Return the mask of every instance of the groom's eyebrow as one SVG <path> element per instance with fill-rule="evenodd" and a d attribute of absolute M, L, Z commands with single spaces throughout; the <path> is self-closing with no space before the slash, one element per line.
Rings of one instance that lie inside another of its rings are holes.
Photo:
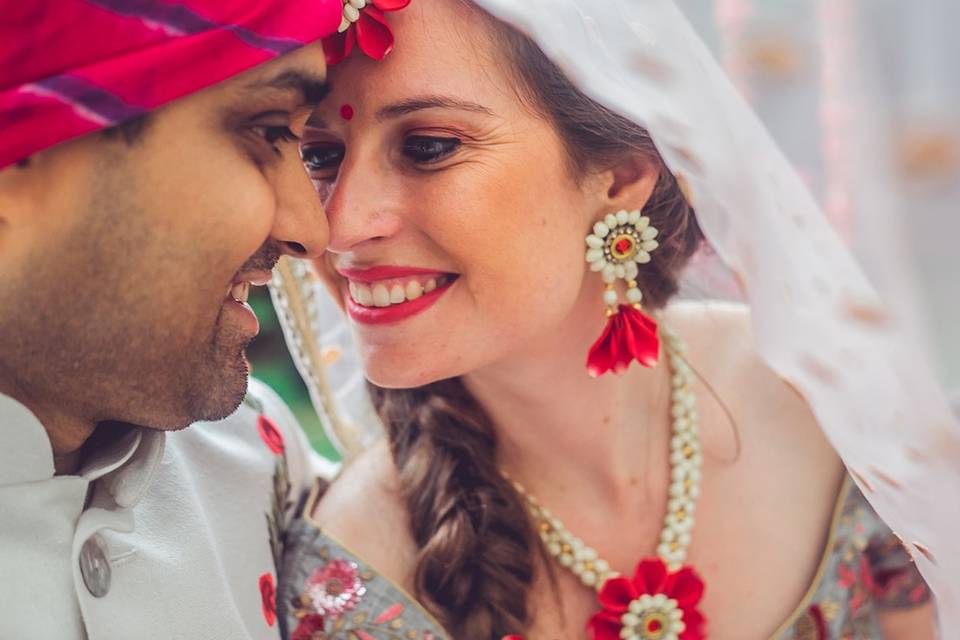
<path fill-rule="evenodd" d="M 461 110 L 489 115 L 494 115 L 493 111 L 482 105 L 452 97 L 436 95 L 431 95 L 412 98 L 388 105 L 380 109 L 377 113 L 377 120 L 381 121 L 402 116 L 414 112 L 428 109 L 439 108 Z"/>
<path fill-rule="evenodd" d="M 246 90 L 251 93 L 256 93 L 264 90 L 297 93 L 303 106 L 315 107 L 330 93 L 331 87 L 324 77 L 309 71 L 294 69 L 285 71 L 271 78 L 261 80 L 247 85 Z"/>

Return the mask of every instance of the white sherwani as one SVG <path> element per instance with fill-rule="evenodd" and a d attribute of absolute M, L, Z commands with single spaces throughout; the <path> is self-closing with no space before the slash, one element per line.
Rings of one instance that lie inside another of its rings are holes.
<path fill-rule="evenodd" d="M 267 518 L 274 508 L 275 474 L 286 463 L 293 502 L 317 475 L 332 471 L 311 450 L 288 408 L 266 386 L 251 379 L 249 398 L 231 418 L 215 423 L 199 423 L 182 432 L 168 434 L 138 428 L 87 462 L 78 476 L 55 476 L 52 451 L 44 428 L 25 407 L 0 393 L 0 638 L 14 640 L 134 640 L 157 639 L 235 640 L 279 638 L 278 632 L 262 596 L 261 587 L 277 580 Z M 270 424 L 276 425 L 282 439 L 271 433 Z M 260 413 L 271 420 L 265 430 Z"/>

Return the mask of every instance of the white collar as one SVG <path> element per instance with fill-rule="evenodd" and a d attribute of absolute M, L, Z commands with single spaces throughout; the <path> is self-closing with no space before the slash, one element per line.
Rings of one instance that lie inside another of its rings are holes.
<path fill-rule="evenodd" d="M 148 485 L 161 460 L 165 441 L 165 433 L 152 429 L 137 427 L 104 448 L 93 453 L 85 463 L 78 475 L 91 482 L 99 480 L 120 507 L 131 507 L 137 502 Z M 49 480 L 55 476 L 54 456 L 47 432 L 39 420 L 26 406 L 6 395 L 0 393 L 0 486 Z"/>

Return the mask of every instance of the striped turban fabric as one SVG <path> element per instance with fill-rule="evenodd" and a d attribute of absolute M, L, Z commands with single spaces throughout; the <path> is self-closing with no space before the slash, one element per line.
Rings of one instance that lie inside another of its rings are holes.
<path fill-rule="evenodd" d="M 342 17 L 342 0 L 0 0 L 0 169 L 58 143 L 131 120 L 176 99 L 222 81 L 273 58 L 336 32 Z"/>

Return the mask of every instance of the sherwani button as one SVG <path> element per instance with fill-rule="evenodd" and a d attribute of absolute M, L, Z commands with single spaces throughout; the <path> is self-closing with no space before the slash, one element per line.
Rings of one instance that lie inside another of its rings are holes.
<path fill-rule="evenodd" d="M 111 580 L 111 568 L 101 544 L 95 535 L 89 539 L 83 544 L 79 556 L 79 564 L 84 583 L 87 589 L 93 597 L 98 598 L 104 597 L 109 591 Z"/>

